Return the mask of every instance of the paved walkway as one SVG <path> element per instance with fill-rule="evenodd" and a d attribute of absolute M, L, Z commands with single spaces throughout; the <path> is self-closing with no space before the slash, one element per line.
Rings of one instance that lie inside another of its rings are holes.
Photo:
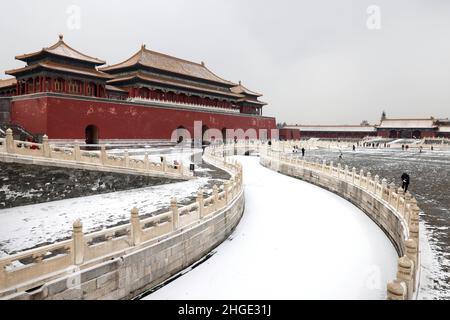
<path fill-rule="evenodd" d="M 244 167 L 244 179 L 246 199 L 246 207 L 243 219 L 230 239 L 214 250 L 214 255 L 192 270 L 184 270 L 185 274 L 157 291 L 145 297 L 145 299 L 384 299 L 387 281 L 395 277 L 397 255 L 392 245 L 384 234 L 365 214 L 345 200 L 327 191 L 302 181 L 273 172 L 259 165 L 259 158 L 247 157 L 239 157 Z"/>

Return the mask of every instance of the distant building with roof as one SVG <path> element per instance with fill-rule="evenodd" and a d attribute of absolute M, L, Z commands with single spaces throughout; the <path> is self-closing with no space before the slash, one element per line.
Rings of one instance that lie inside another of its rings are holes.
<path fill-rule="evenodd" d="M 450 121 L 448 118 L 442 119 L 437 119 L 432 117 L 428 118 L 388 118 L 384 115 L 378 125 L 370 125 L 366 123 L 359 125 L 287 125 L 280 129 L 280 139 L 286 140 L 295 139 L 319 138 L 340 139 L 361 139 L 365 137 L 377 136 L 387 138 L 413 138 L 418 139 L 436 137 L 445 137 L 450 138 Z"/>
<path fill-rule="evenodd" d="M 197 63 L 149 50 L 143 45 L 139 51 L 126 60 L 117 64 L 105 66 L 105 61 L 84 54 L 69 46 L 60 35 L 59 41 L 53 45 L 35 52 L 14 57 L 26 63 L 24 67 L 5 72 L 15 78 L 0 81 L 0 123 L 16 124 L 37 135 L 47 134 L 50 139 L 76 139 L 85 138 L 88 143 L 94 143 L 101 139 L 169 139 L 173 131 L 180 128 L 186 129 L 193 135 L 194 121 L 202 121 L 204 130 L 211 128 L 220 130 L 233 129 L 266 129 L 270 137 L 270 130 L 276 127 L 275 117 L 263 117 L 263 107 L 267 104 L 258 99 L 263 95 L 246 88 L 241 82 L 237 83 L 223 79 L 208 69 L 204 63 Z"/>

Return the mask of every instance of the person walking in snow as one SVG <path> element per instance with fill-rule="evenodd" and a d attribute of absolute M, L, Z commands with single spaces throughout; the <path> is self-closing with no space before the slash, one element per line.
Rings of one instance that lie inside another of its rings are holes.
<path fill-rule="evenodd" d="M 410 181 L 410 177 L 407 173 L 403 173 L 401 177 L 402 183 L 402 188 L 404 191 L 406 193 L 408 189 Z"/>
<path fill-rule="evenodd" d="M 305 155 L 305 149 L 303 146 L 301 150 L 302 154 L 302 157 L 306 156 Z"/>

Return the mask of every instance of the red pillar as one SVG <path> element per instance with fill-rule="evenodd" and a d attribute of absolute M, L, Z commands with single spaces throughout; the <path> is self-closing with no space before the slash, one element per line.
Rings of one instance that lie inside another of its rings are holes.
<path fill-rule="evenodd" d="M 50 86 L 49 91 L 52 92 L 54 91 L 54 80 L 52 76 L 50 79 Z"/>
<path fill-rule="evenodd" d="M 19 80 L 17 80 L 16 83 L 16 95 L 19 95 Z"/>

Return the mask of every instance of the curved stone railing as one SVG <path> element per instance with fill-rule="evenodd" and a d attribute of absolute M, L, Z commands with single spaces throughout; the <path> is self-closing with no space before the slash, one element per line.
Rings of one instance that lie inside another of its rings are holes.
<path fill-rule="evenodd" d="M 204 158 L 204 160 L 230 173 L 231 178 L 220 187 L 215 186 L 209 194 L 199 189 L 196 201 L 186 206 L 178 207 L 176 199 L 172 199 L 170 211 L 148 218 L 140 219 L 138 209 L 131 209 L 130 223 L 89 234 L 84 234 L 81 221 L 74 221 L 72 239 L 29 250 L 0 259 L 0 299 L 68 299 L 127 298 L 159 284 L 170 276 L 188 266 L 202 257 L 228 237 L 238 223 L 243 213 L 244 201 L 242 182 L 242 167 L 238 162 L 215 156 L 207 147 Z M 115 273 L 115 277 L 107 278 L 113 269 Z"/>
<path fill-rule="evenodd" d="M 349 169 L 347 165 L 343 169 L 339 163 L 336 167 L 332 162 L 328 165 L 324 160 L 323 163 L 309 162 L 285 153 L 266 148 L 260 148 L 260 163 L 264 166 L 284 174 L 298 178 L 331 191 L 353 203 L 371 218 L 385 233 L 390 239 L 399 254 L 397 278 L 387 284 L 387 299 L 395 300 L 412 299 L 416 298 L 419 284 L 420 264 L 419 235 L 419 216 L 420 210 L 415 199 L 408 193 L 404 194 L 401 188 L 396 188 L 394 184 L 388 184 L 386 179 L 380 180 L 379 176 L 372 177 L 369 171 L 365 176 L 363 170 L 357 172 L 355 168 Z"/>
<path fill-rule="evenodd" d="M 6 161 L 16 161 L 21 158 L 30 157 L 37 163 L 52 165 L 69 166 L 90 169 L 106 171 L 163 176 L 170 178 L 188 179 L 194 175 L 183 164 L 180 159 L 177 165 L 168 164 L 164 156 L 160 162 L 151 162 L 147 153 L 143 160 L 130 158 L 127 150 L 124 151 L 124 156 L 119 156 L 108 153 L 105 145 L 101 145 L 95 146 L 100 149 L 98 152 L 81 150 L 79 145 L 75 143 L 74 147 L 60 147 L 52 146 L 49 142 L 47 136 L 43 136 L 43 143 L 36 143 L 14 140 L 12 135 L 12 131 L 9 128 L 6 132 L 6 138 L 0 140 L 0 154 L 10 156 Z"/>

